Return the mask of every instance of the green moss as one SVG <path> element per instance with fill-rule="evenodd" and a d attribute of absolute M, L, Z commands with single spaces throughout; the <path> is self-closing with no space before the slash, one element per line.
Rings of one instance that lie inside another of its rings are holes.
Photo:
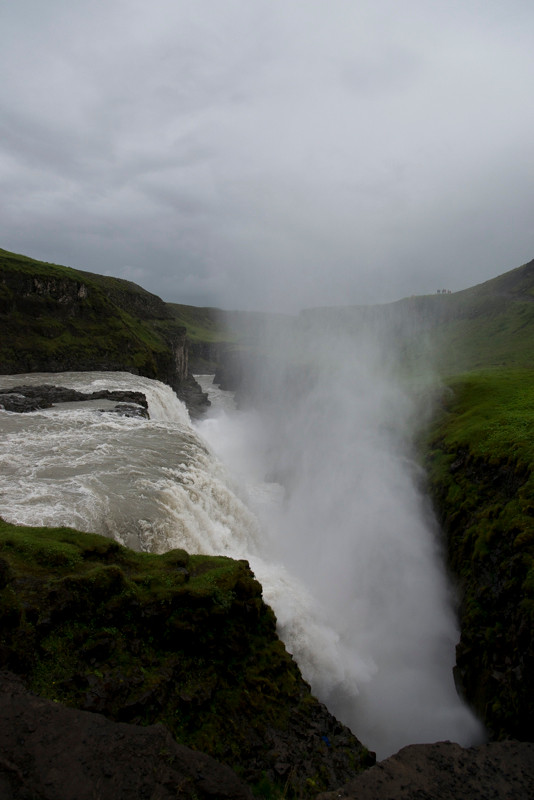
<path fill-rule="evenodd" d="M 461 588 L 460 620 L 462 635 L 459 647 L 457 672 L 460 682 L 495 737 L 532 738 L 534 713 L 534 631 L 531 602 L 534 570 L 534 443 L 528 433 L 534 423 L 534 371 L 496 369 L 461 375 L 449 380 L 442 409 L 426 435 L 426 462 L 430 490 L 447 536 L 449 561 Z"/>
<path fill-rule="evenodd" d="M 319 707 L 276 633 L 275 614 L 262 602 L 261 589 L 245 561 L 188 554 L 182 549 L 159 555 L 135 552 L 101 536 L 79 532 L 69 528 L 44 529 L 15 526 L 0 519 L 0 665 L 21 673 L 34 692 L 72 706 L 102 713 L 113 719 L 143 724 L 164 722 L 178 741 L 207 752 L 242 772 L 248 763 L 260 764 L 277 783 L 266 747 L 269 731 L 286 736 L 294 719 L 307 720 Z M 307 776 L 296 772 L 292 779 L 293 791 Z M 354 759 L 361 768 L 359 745 L 355 739 Z M 311 753 L 310 765 L 320 755 Z"/>
<path fill-rule="evenodd" d="M 167 303 L 168 307 L 174 318 L 175 322 L 183 326 L 187 329 L 189 339 L 193 342 L 203 342 L 207 343 L 236 341 L 236 333 L 230 331 L 226 324 L 224 312 L 216 308 L 204 307 L 198 307 L 173 303 Z"/>
<path fill-rule="evenodd" d="M 184 341 L 185 331 L 171 316 L 162 300 L 129 282 L 37 261 L 0 249 L 0 268 L 3 280 L 0 298 L 0 316 L 4 335 L 0 341 L 0 368 L 3 372 L 50 371 L 65 369 L 118 369 L 129 370 L 166 381 L 173 375 L 174 365 L 173 345 Z M 160 327 L 160 316 L 168 317 L 166 326 Z"/>

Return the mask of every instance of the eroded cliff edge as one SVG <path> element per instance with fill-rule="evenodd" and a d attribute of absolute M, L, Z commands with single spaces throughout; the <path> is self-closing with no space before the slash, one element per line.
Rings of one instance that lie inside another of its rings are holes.
<path fill-rule="evenodd" d="M 163 723 L 177 742 L 207 754 L 232 768 L 249 786 L 279 786 L 300 797 L 340 785 L 374 760 L 364 746 L 315 699 L 277 634 L 274 613 L 262 600 L 262 590 L 246 562 L 222 557 L 192 556 L 179 549 L 160 555 L 133 552 L 104 537 L 70 530 L 17 527 L 0 520 L 0 667 L 20 676 L 27 687 L 36 694 L 80 710 L 95 712 L 112 721 L 148 725 Z"/>

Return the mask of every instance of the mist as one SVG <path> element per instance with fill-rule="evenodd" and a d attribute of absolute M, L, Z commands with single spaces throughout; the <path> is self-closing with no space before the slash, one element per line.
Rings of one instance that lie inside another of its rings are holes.
<path fill-rule="evenodd" d="M 291 324 L 261 330 L 261 350 L 246 362 L 240 412 L 212 434 L 212 443 L 249 491 L 248 501 L 260 519 L 263 534 L 259 561 L 251 563 L 264 587 L 264 595 L 277 614 L 279 632 L 318 698 L 382 759 L 408 743 L 449 739 L 466 746 L 483 741 L 483 728 L 455 692 L 453 670 L 458 632 L 454 611 L 455 597 L 446 575 L 439 529 L 424 491 L 424 476 L 413 455 L 414 436 L 432 409 L 429 392 L 420 388 L 429 385 L 430 365 L 418 364 L 418 376 L 410 374 L 387 325 L 368 318 L 366 324 L 339 324 L 335 313 L 302 315 Z"/>

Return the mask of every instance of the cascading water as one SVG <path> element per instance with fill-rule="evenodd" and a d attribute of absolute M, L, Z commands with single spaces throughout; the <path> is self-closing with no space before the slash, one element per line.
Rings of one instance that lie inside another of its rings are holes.
<path fill-rule="evenodd" d="M 19 385 L 52 383 L 90 393 L 103 388 L 142 391 L 148 399 L 150 420 L 124 417 L 98 411 L 103 402 L 59 404 L 50 409 L 23 415 L 2 412 L 0 464 L 0 493 L 3 517 L 13 522 L 38 525 L 72 525 L 81 530 L 104 533 L 135 549 L 162 552 L 173 547 L 184 547 L 196 553 L 216 553 L 242 557 L 253 546 L 257 525 L 254 517 L 236 496 L 227 482 L 224 469 L 192 427 L 187 410 L 169 387 L 155 381 L 125 373 L 63 373 L 59 374 L 2 376 L 0 386 L 7 388 Z"/>
<path fill-rule="evenodd" d="M 422 490 L 421 472 L 411 455 L 413 434 L 429 412 L 429 394 L 418 398 L 406 363 L 400 364 L 399 351 L 387 326 L 364 327 L 347 335 L 346 327 L 305 321 L 294 325 L 290 336 L 266 329 L 262 333 L 263 352 L 248 367 L 244 398 L 253 397 L 252 410 L 239 412 L 239 422 L 224 414 L 219 424 L 206 422 L 203 433 L 242 485 L 249 485 L 249 497 L 263 529 L 262 554 L 267 564 L 282 563 L 298 591 L 262 575 L 265 596 L 277 613 L 280 633 L 318 697 L 383 758 L 408 743 L 451 739 L 467 745 L 483 740 L 482 727 L 458 697 L 453 680 L 454 652 L 459 635 L 454 617 L 452 593 L 446 579 L 437 526 Z M 266 502 L 256 483 L 268 476 L 284 485 L 282 502 Z"/>
<path fill-rule="evenodd" d="M 363 491 L 370 505 L 360 511 L 359 533 L 342 538 L 355 507 L 346 501 L 348 473 L 356 442 L 344 442 L 341 434 L 328 430 L 339 450 L 338 474 L 327 479 L 328 463 L 325 433 L 309 408 L 308 424 L 313 423 L 314 452 L 302 451 L 304 469 L 294 470 L 291 492 L 264 476 L 274 437 L 268 423 L 257 412 L 234 412 L 228 395 L 210 389 L 227 407 L 192 427 L 187 412 L 170 388 L 149 379 L 122 373 L 62 373 L 57 375 L 1 376 L 0 386 L 52 383 L 88 392 L 103 388 L 142 391 L 148 397 L 150 420 L 121 417 L 81 403 L 21 415 L 0 411 L 0 514 L 10 522 L 35 525 L 67 525 L 108 535 L 135 549 L 157 552 L 180 546 L 194 552 L 248 559 L 276 613 L 281 635 L 317 694 L 369 746 L 383 756 L 409 742 L 449 738 L 468 745 L 480 735 L 479 726 L 455 695 L 451 672 L 455 631 L 446 589 L 411 480 L 399 476 L 397 455 L 391 458 L 385 445 L 362 471 Z M 371 490 L 378 472 L 401 493 L 407 492 L 413 515 L 404 521 L 387 498 Z M 398 530 L 400 522 L 403 532 L 397 543 L 384 533 L 384 529 Z M 380 614 L 388 618 L 388 625 L 380 624 Z M 411 625 L 395 632 L 408 619 Z"/>

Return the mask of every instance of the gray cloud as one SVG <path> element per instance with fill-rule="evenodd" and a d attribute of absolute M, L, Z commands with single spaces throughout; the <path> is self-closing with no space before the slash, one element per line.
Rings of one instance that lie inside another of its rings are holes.
<path fill-rule="evenodd" d="M 454 290 L 486 280 L 534 256 L 532 133 L 534 113 L 530 97 L 534 71 L 530 34 L 534 20 L 534 9 L 529 2 L 405 2 L 298 1 L 292 4 L 158 0 L 151 4 L 113 0 L 107 4 L 22 1 L 0 7 L 2 32 L 0 114 L 1 246 L 47 260 L 133 279 L 170 301 L 229 307 L 292 310 L 311 305 L 380 302 L 445 286 Z"/>

